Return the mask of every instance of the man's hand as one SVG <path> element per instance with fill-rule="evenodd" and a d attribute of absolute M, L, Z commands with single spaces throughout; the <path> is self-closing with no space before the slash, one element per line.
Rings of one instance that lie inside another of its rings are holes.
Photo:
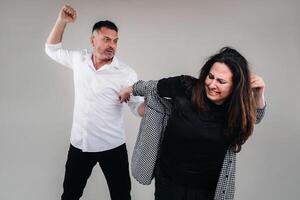
<path fill-rule="evenodd" d="M 46 43 L 49 44 L 56 44 L 62 42 L 62 37 L 67 23 L 71 23 L 75 21 L 77 16 L 76 13 L 75 9 L 68 5 L 64 5 L 61 9 L 59 13 L 58 17 L 55 24 L 52 29 L 49 35 Z"/>
<path fill-rule="evenodd" d="M 69 23 L 73 23 L 76 19 L 77 15 L 75 9 L 73 8 L 69 5 L 64 5 L 61 9 L 59 13 L 58 20 L 60 22 Z"/>
<path fill-rule="evenodd" d="M 141 116 L 139 117 L 143 117 L 145 112 L 145 103 L 144 102 L 140 104 L 137 111 L 139 112 L 137 113 Z"/>
<path fill-rule="evenodd" d="M 133 90 L 132 86 L 128 86 L 130 87 L 123 88 L 119 93 L 119 99 L 120 103 L 126 102 L 127 103 L 129 101 L 130 97 L 131 93 L 132 95 L 132 90 Z"/>

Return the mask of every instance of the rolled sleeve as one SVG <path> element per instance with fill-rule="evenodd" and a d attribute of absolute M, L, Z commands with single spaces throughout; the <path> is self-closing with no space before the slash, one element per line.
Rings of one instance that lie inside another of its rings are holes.
<path fill-rule="evenodd" d="M 133 114 L 137 116 L 141 116 L 138 113 L 138 109 L 140 105 L 144 102 L 143 98 L 139 96 L 131 96 L 129 101 L 128 104 Z M 132 70 L 130 74 L 130 78 L 128 80 L 128 86 L 131 86 L 136 83 L 138 79 L 137 78 L 137 73 Z"/>
<path fill-rule="evenodd" d="M 52 44 L 47 44 L 46 42 L 45 47 L 45 51 L 48 56 L 55 61 L 67 67 L 72 69 L 73 67 L 73 62 L 72 62 L 74 54 L 74 51 L 72 51 L 66 50 L 62 48 L 62 43 Z"/>

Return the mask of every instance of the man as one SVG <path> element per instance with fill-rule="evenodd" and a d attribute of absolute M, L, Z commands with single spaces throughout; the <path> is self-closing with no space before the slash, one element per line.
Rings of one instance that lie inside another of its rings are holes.
<path fill-rule="evenodd" d="M 73 122 L 71 134 L 71 143 L 66 164 L 63 188 L 62 200 L 77 200 L 82 196 L 84 188 L 94 166 L 99 163 L 107 182 L 110 194 L 112 200 L 129 200 L 131 187 L 128 166 L 128 157 L 125 142 L 125 136 L 123 124 L 123 104 L 119 102 L 118 93 L 121 89 L 132 84 L 137 81 L 137 75 L 132 69 L 118 60 L 115 56 L 118 39 L 118 29 L 114 23 L 109 21 L 99 21 L 93 26 L 92 35 L 90 41 L 93 49 L 91 53 L 86 50 L 78 51 L 71 51 L 63 49 L 61 44 L 62 38 L 66 25 L 76 20 L 76 12 L 70 5 L 64 5 L 60 11 L 56 22 L 47 40 L 45 48 L 47 55 L 59 63 L 72 69 L 74 76 L 75 100 Z M 143 104 L 141 100 L 133 97 L 129 102 L 129 106 L 136 115 L 143 115 Z"/>

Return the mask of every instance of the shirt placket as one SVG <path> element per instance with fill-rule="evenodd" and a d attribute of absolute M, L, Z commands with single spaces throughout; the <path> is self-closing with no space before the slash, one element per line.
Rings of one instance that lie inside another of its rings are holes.
<path fill-rule="evenodd" d="M 91 115 L 90 114 L 91 109 L 91 104 L 93 100 L 93 96 L 92 87 L 91 87 L 94 81 L 95 81 L 95 77 L 93 75 L 92 78 L 87 78 L 87 87 L 85 93 L 86 93 L 84 110 L 83 113 L 84 113 L 83 132 L 83 149 L 84 151 L 88 151 L 89 147 L 88 148 L 89 141 L 88 143 L 89 137 L 89 124 L 88 124 L 91 119 L 90 120 Z M 91 80 L 88 80 L 89 79 Z"/>

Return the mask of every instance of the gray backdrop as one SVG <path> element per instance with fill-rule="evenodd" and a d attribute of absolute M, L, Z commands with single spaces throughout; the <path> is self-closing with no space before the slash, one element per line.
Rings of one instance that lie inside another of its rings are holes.
<path fill-rule="evenodd" d="M 66 47 L 73 49 L 90 48 L 89 39 L 92 25 L 98 20 L 109 19 L 116 22 L 120 29 L 119 36 L 118 57 L 135 69 L 141 79 L 147 80 L 182 74 L 197 75 L 206 58 L 222 47 L 227 45 L 237 48 L 250 62 L 254 71 L 263 77 L 266 83 L 266 95 L 268 111 L 262 123 L 256 127 L 255 132 L 238 156 L 236 199 L 251 200 L 269 200 L 298 199 L 299 194 L 300 176 L 298 171 L 300 160 L 298 152 L 300 148 L 299 123 L 299 79 L 300 37 L 299 16 L 300 0 L 271 0 L 267 1 L 257 0 L 246 1 L 230 0 L 181 0 L 150 1 L 132 0 L 91 0 L 87 1 L 77 0 L 69 0 L 70 4 L 77 9 L 78 17 L 77 21 L 67 27 L 63 40 Z M 52 200 L 60 198 L 66 158 L 68 148 L 73 108 L 73 91 L 72 72 L 51 60 L 44 54 L 44 43 L 56 19 L 59 10 L 65 1 L 1 0 L 0 11 L 1 36 L 0 41 L 0 128 L 0 200 L 31 200 L 35 199 Z M 101 169 L 96 166 L 85 190 L 83 199 L 96 200 L 109 198 L 108 190 Z M 131 156 L 140 120 L 126 108 L 126 126 L 129 156 Z M 148 200 L 153 199 L 154 186 L 142 186 L 132 179 L 132 200 Z"/>

